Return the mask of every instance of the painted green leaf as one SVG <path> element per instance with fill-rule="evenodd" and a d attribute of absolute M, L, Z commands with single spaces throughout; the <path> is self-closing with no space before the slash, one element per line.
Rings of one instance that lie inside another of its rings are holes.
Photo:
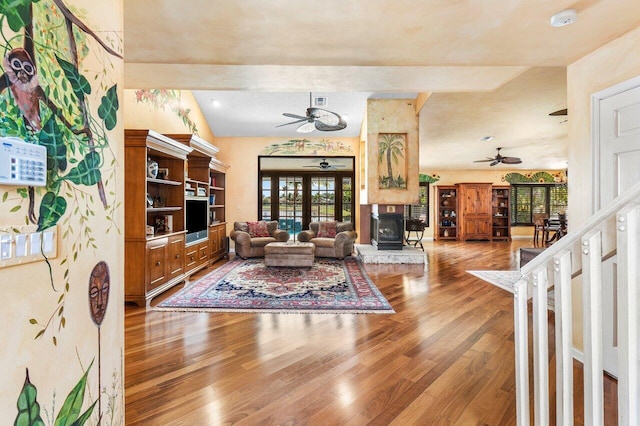
<path fill-rule="evenodd" d="M 112 130 L 116 126 L 117 122 L 117 112 L 119 105 L 117 94 L 117 85 L 113 85 L 101 99 L 101 104 L 98 109 L 98 114 L 100 118 L 105 122 L 105 126 L 108 130 Z"/>
<path fill-rule="evenodd" d="M 91 94 L 91 87 L 89 81 L 83 76 L 79 72 L 76 66 L 71 63 L 66 61 L 58 56 L 56 58 L 61 67 L 75 94 L 79 101 L 84 101 L 84 94 Z"/>
<path fill-rule="evenodd" d="M 60 128 L 57 124 L 55 118 L 52 116 L 47 120 L 42 129 L 39 136 L 39 143 L 47 148 L 47 170 L 56 170 L 65 171 L 67 167 L 67 148 L 64 142 L 64 138 Z"/>
<path fill-rule="evenodd" d="M 44 196 L 40 204 L 38 224 L 38 231 L 41 231 L 55 225 L 65 212 L 66 212 L 67 204 L 66 200 L 62 197 L 56 196 L 56 194 L 52 192 L 47 192 Z"/>
<path fill-rule="evenodd" d="M 84 425 L 89 418 L 90 418 L 95 406 L 96 405 L 98 401 L 96 400 L 77 420 L 72 423 L 72 426 L 80 426 Z"/>
<path fill-rule="evenodd" d="M 81 424 L 76 422 L 79 420 L 80 411 L 82 407 L 86 385 L 87 377 L 93 363 L 93 360 L 79 381 L 68 395 L 64 403 L 55 420 L 54 426 L 64 426 L 76 424 Z M 93 406 L 89 409 L 92 410 Z"/>
<path fill-rule="evenodd" d="M 101 175 L 99 167 L 101 162 L 100 155 L 94 151 L 88 153 L 83 160 L 78 163 L 77 166 L 70 170 L 65 179 L 78 184 L 90 186 L 94 185 L 101 179 Z"/>
<path fill-rule="evenodd" d="M 9 26 L 14 32 L 19 32 L 27 23 L 31 21 L 30 10 L 30 6 L 32 3 L 36 3 L 40 0 L 0 0 L 0 15 L 5 15 Z"/>
<path fill-rule="evenodd" d="M 40 415 L 40 407 L 37 401 L 37 388 L 30 382 L 28 368 L 26 371 L 26 378 L 24 384 L 17 401 L 18 414 L 14 422 L 14 426 L 36 426 L 45 425 Z"/>

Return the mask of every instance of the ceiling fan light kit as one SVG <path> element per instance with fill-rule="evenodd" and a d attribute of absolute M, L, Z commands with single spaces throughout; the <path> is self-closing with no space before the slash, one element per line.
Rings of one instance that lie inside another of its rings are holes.
<path fill-rule="evenodd" d="M 310 91 L 310 105 L 306 112 L 306 116 L 303 116 L 290 113 L 283 113 L 284 116 L 296 119 L 296 121 L 291 122 L 276 126 L 277 127 L 282 127 L 288 125 L 299 123 L 304 123 L 295 130 L 299 133 L 309 133 L 315 130 L 322 131 L 336 131 L 341 130 L 347 127 L 346 121 L 338 114 L 334 112 L 312 106 L 312 94 Z"/>

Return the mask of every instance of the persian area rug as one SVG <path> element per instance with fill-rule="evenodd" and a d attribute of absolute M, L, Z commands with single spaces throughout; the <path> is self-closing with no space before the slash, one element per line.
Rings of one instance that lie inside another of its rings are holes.
<path fill-rule="evenodd" d="M 206 276 L 188 286 L 155 307 L 154 310 L 165 311 L 210 312 L 323 313 L 395 313 L 393 309 L 368 276 L 361 263 L 352 258 L 341 260 L 320 258 L 309 268 L 267 267 L 262 259 L 255 258 L 244 260 L 238 258 L 219 267 Z"/>

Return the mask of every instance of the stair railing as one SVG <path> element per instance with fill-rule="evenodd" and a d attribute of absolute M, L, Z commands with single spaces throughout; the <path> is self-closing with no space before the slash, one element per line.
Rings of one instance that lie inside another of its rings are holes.
<path fill-rule="evenodd" d="M 547 306 L 548 289 L 554 287 L 555 312 L 556 396 L 556 425 L 573 425 L 573 360 L 571 279 L 581 274 L 583 287 L 584 425 L 602 425 L 604 421 L 603 386 L 602 311 L 602 262 L 617 254 L 618 400 L 618 425 L 640 425 L 640 183 L 637 183 L 607 206 L 596 213 L 577 229 L 570 232 L 521 268 L 522 278 L 515 284 L 514 299 L 517 425 L 529 425 L 531 418 L 530 406 L 528 300 L 532 297 L 533 359 L 533 418 L 536 425 L 549 425 L 549 369 L 548 334 L 549 326 Z"/>

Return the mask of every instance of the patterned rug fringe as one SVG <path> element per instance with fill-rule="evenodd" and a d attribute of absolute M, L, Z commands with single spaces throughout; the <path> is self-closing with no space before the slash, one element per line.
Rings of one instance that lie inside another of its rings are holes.
<path fill-rule="evenodd" d="M 154 307 L 153 311 L 176 312 L 211 313 L 249 313 L 253 314 L 258 313 L 281 314 L 352 314 L 356 315 L 363 314 L 393 314 L 396 312 L 393 309 L 389 310 L 359 310 L 355 311 L 339 310 L 322 310 L 278 309 L 241 309 L 219 308 L 183 308 L 161 307 Z"/>

